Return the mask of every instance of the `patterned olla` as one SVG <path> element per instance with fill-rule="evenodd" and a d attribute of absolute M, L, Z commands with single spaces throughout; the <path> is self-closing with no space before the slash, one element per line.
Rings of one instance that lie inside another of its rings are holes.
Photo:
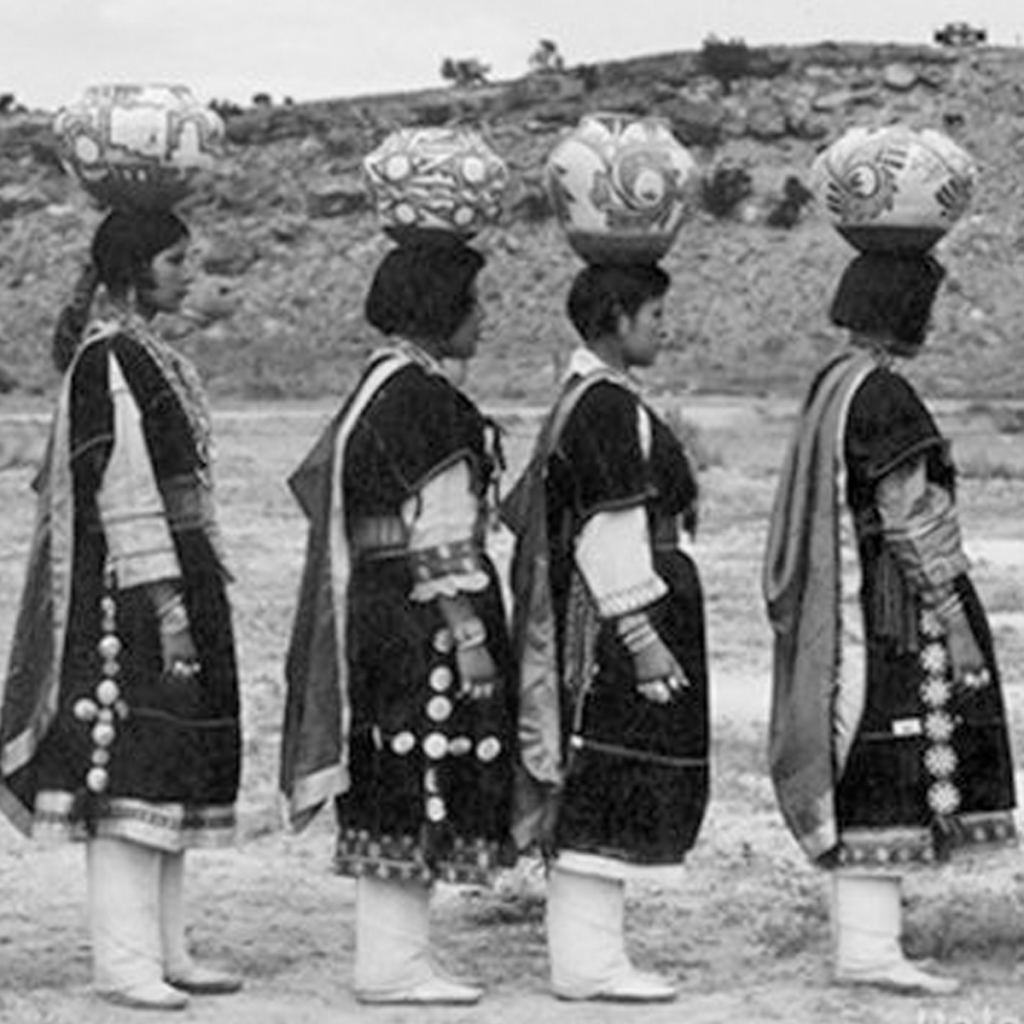
<path fill-rule="evenodd" d="M 214 112 L 199 104 L 187 87 L 179 85 L 142 85 L 112 84 L 88 87 L 80 101 L 59 111 L 54 123 L 64 163 L 81 185 L 101 206 L 152 209 L 171 207 L 187 195 L 197 174 L 211 165 L 223 136 L 223 123 Z"/>
<path fill-rule="evenodd" d="M 945 135 L 933 130 L 918 131 L 897 125 L 876 129 L 852 128 L 817 157 L 812 169 L 812 182 L 834 226 L 854 247 L 862 251 L 926 251 L 935 245 L 962 215 L 971 201 L 977 175 L 976 167 L 969 155 Z"/>
<path fill-rule="evenodd" d="M 665 119 L 650 117 L 637 119 L 618 113 L 588 114 L 552 151 L 545 168 L 546 185 L 555 211 L 573 249 L 589 263 L 656 262 L 668 252 L 692 206 L 697 167 L 687 150 L 675 139 Z"/>
<path fill-rule="evenodd" d="M 409 229 L 441 229 L 468 238 L 498 219 L 502 197 L 508 182 L 508 168 L 477 132 L 462 128 L 419 128 L 396 130 L 363 160 L 364 175 L 385 231 L 398 239 Z"/>

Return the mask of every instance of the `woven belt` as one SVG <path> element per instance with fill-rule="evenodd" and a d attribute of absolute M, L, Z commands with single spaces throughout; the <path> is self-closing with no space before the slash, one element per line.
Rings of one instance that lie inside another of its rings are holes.
<path fill-rule="evenodd" d="M 652 518 L 650 529 L 652 546 L 656 549 L 663 550 L 674 550 L 679 548 L 680 532 L 679 516 L 673 516 L 657 515 Z"/>
<path fill-rule="evenodd" d="M 409 532 L 403 520 L 396 516 L 369 516 L 352 520 L 349 526 L 349 540 L 353 553 L 363 558 L 386 558 L 403 557 L 409 554 L 408 548 Z"/>
<path fill-rule="evenodd" d="M 180 532 L 198 529 L 215 530 L 216 518 L 212 491 L 190 473 L 159 480 L 159 487 L 163 499 L 171 532 Z"/>

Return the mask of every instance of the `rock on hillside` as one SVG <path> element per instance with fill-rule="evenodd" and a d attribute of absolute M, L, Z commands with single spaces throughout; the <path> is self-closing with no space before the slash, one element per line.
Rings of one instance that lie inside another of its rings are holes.
<path fill-rule="evenodd" d="M 226 158 L 188 206 L 204 268 L 242 301 L 231 320 L 184 319 L 168 326 L 182 347 L 196 358 L 217 394 L 256 397 L 309 397 L 337 393 L 351 383 L 373 338 L 361 318 L 361 302 L 374 266 L 389 244 L 379 232 L 359 180 L 359 159 L 396 125 L 470 123 L 481 127 L 514 170 L 505 223 L 478 241 L 490 257 L 484 289 L 489 312 L 488 336 L 471 371 L 470 388 L 490 402 L 546 402 L 573 336 L 562 312 L 569 281 L 580 266 L 556 228 L 539 184 L 542 163 L 560 134 L 587 110 L 610 109 L 663 114 L 699 161 L 709 182 L 719 169 L 746 169 L 753 192 L 724 218 L 699 209 L 664 263 L 676 280 L 669 298 L 671 346 L 650 378 L 662 391 L 792 392 L 816 359 L 839 339 L 824 318 L 826 300 L 851 251 L 811 208 L 777 216 L 788 178 L 804 181 L 815 152 L 851 125 L 899 122 L 942 128 L 976 156 L 982 170 L 980 191 L 971 213 L 941 246 L 950 280 L 937 310 L 931 355 L 912 370 L 936 395 L 1019 396 L 1024 390 L 1018 339 L 1024 337 L 1024 182 L 1018 166 L 1024 137 L 1024 50 L 988 48 L 956 52 L 929 47 L 826 44 L 752 51 L 746 76 L 724 82 L 704 73 L 700 53 L 679 52 L 546 73 L 469 90 L 451 88 L 246 110 L 229 118 Z M 25 393 L 50 390 L 56 382 L 48 361 L 49 335 L 98 217 L 56 164 L 47 113 L 0 117 L 0 365 Z"/>

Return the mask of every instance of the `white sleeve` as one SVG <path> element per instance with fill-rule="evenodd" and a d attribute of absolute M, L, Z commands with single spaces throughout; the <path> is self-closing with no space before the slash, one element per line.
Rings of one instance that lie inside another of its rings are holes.
<path fill-rule="evenodd" d="M 109 552 L 120 587 L 125 588 L 180 577 L 180 568 L 143 432 L 140 411 L 116 358 L 112 354 L 109 360 L 109 382 L 114 418 L 114 443 L 97 496 L 97 504 Z"/>
<path fill-rule="evenodd" d="M 408 545 L 417 581 L 410 596 L 416 601 L 428 601 L 440 596 L 452 596 L 460 592 L 485 590 L 489 581 L 473 541 L 479 515 L 479 500 L 473 491 L 470 463 L 465 459 L 461 459 L 427 480 L 418 493 L 403 504 L 402 517 L 409 531 Z"/>
<path fill-rule="evenodd" d="M 667 585 L 654 571 L 646 509 L 639 505 L 628 509 L 600 512 L 588 519 L 576 540 L 575 561 L 597 603 L 599 615 L 610 618 L 636 611 L 654 602 L 667 593 Z"/>

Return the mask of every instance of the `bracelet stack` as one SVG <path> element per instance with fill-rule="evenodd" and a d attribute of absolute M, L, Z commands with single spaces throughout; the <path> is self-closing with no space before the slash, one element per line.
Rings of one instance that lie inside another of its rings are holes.
<path fill-rule="evenodd" d="M 486 643 L 487 635 L 483 622 L 478 618 L 473 617 L 455 624 L 452 628 L 452 633 L 457 649 L 464 650 L 481 647 Z"/>
<path fill-rule="evenodd" d="M 659 638 L 645 613 L 632 613 L 620 617 L 617 622 L 618 635 L 629 651 L 634 655 L 656 643 Z"/>

